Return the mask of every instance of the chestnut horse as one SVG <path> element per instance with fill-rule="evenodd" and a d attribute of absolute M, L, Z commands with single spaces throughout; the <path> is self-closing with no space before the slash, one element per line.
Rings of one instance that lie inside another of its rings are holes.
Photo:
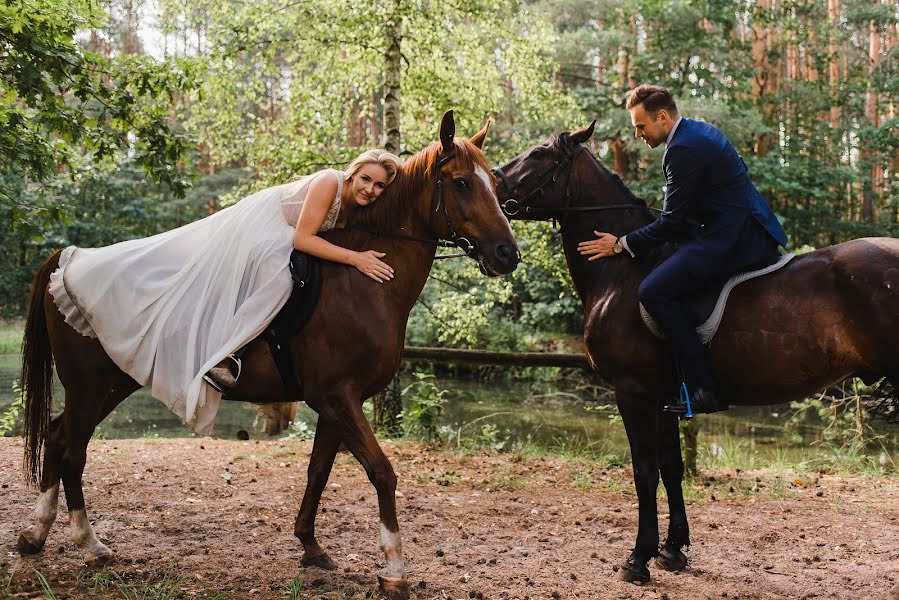
<path fill-rule="evenodd" d="M 228 399 L 259 404 L 304 401 L 319 414 L 304 496 L 293 529 L 305 549 L 302 563 L 333 570 L 337 567 L 315 538 L 315 515 L 339 446 L 342 442 L 365 469 L 377 492 L 380 517 L 380 543 L 388 565 L 378 574 L 383 588 L 392 595 L 404 596 L 408 590 L 395 504 L 396 476 L 362 412 L 362 402 L 387 386 L 400 365 L 408 316 L 426 281 L 435 256 L 438 239 L 453 240 L 478 261 L 484 274 L 495 276 L 513 271 L 521 259 L 511 229 L 498 204 L 481 148 L 487 133 L 487 125 L 469 140 L 455 138 L 452 110 L 444 115 L 439 131 L 439 140 L 406 161 L 397 177 L 376 202 L 353 216 L 352 228 L 325 233 L 328 239 L 347 248 L 380 250 L 395 269 L 395 278 L 380 285 L 349 266 L 323 263 L 320 301 L 304 330 L 290 341 L 294 369 L 303 384 L 303 398 L 288 397 L 265 340 L 253 341 L 244 355 L 242 375 Z M 24 341 L 23 376 L 26 392 L 26 470 L 34 482 L 39 475 L 39 452 L 44 448 L 39 497 L 32 521 L 20 534 L 17 546 L 21 554 L 41 551 L 56 514 L 60 479 L 64 486 L 72 538 L 81 549 L 88 564 L 102 564 L 112 558 L 113 552 L 98 540 L 88 521 L 81 481 L 88 443 L 96 426 L 125 398 L 142 387 L 113 363 L 97 340 L 81 336 L 65 323 L 47 290 L 49 276 L 58 264 L 58 252 L 47 260 L 35 277 Z M 65 406 L 62 414 L 50 421 L 52 362 L 65 389 Z"/>
<path fill-rule="evenodd" d="M 660 410 L 676 398 L 675 370 L 668 346 L 650 333 L 639 314 L 637 292 L 641 280 L 663 256 L 661 248 L 644 261 L 621 255 L 590 262 L 576 250 L 580 241 L 595 238 L 594 230 L 622 236 L 654 220 L 649 208 L 583 145 L 593 133 L 593 124 L 576 132 L 557 134 L 525 151 L 494 172 L 497 177 L 497 195 L 508 217 L 530 220 L 558 219 L 561 226 L 561 239 L 572 280 L 585 309 L 584 336 L 589 362 L 600 375 L 612 383 L 631 449 L 634 478 L 639 504 L 639 524 L 635 548 L 618 573 L 624 581 L 645 582 L 651 577 L 646 562 L 658 555 L 657 565 L 668 570 L 682 570 L 688 561 L 681 550 L 690 540 L 682 489 L 683 468 L 677 418 Z M 779 271 L 741 284 L 732 291 L 723 320 L 708 350 L 724 396 L 734 405 L 764 405 L 799 400 L 850 376 L 859 376 L 870 383 L 884 376 L 895 388 L 899 380 L 899 239 L 869 237 L 799 255 Z M 667 492 L 670 516 L 667 540 L 660 551 L 656 494 L 660 475 Z"/>

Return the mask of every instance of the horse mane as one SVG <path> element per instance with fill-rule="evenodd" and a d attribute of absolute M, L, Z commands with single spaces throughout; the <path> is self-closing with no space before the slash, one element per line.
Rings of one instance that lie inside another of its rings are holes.
<path fill-rule="evenodd" d="M 622 192 L 626 200 L 636 205 L 646 207 L 646 215 L 650 220 L 654 218 L 645 199 L 636 196 L 627 186 L 616 172 L 610 169 L 588 147 L 584 148 L 603 174 L 610 178 L 618 190 Z M 671 255 L 675 248 L 668 242 L 652 249 L 636 261 L 649 271 Z M 568 138 L 570 134 L 566 132 L 552 134 L 549 140 L 550 147 L 559 152 L 564 152 L 564 148 L 568 147 Z"/>
<path fill-rule="evenodd" d="M 604 174 L 608 176 L 614 183 L 619 190 L 624 194 L 625 198 L 635 204 L 647 206 L 645 199 L 636 196 L 627 186 L 616 172 L 608 168 L 586 145 L 585 149 L 594 160 Z M 569 132 L 560 132 L 552 135 L 549 141 L 550 145 L 557 151 L 562 151 L 568 144 Z"/>
<path fill-rule="evenodd" d="M 439 157 L 441 147 L 440 143 L 435 141 L 405 161 L 400 171 L 376 201 L 353 212 L 348 219 L 347 228 L 362 228 L 378 231 L 389 231 L 395 229 L 412 208 L 423 188 L 434 187 L 434 169 Z M 479 166 L 489 173 L 489 168 L 483 155 L 479 149 L 465 138 L 454 138 L 455 160 L 461 162 L 461 168 L 471 170 Z"/>

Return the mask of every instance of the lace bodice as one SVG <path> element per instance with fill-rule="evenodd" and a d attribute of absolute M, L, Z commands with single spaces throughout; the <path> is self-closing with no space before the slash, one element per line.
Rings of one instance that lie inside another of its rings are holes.
<path fill-rule="evenodd" d="M 319 231 L 327 231 L 334 228 L 341 205 L 342 186 L 344 181 L 343 173 L 335 169 L 326 169 L 307 176 L 297 181 L 284 185 L 284 190 L 281 197 L 281 207 L 285 218 L 290 226 L 295 227 L 297 223 L 309 187 L 312 181 L 317 177 L 324 174 L 333 174 L 337 179 L 338 183 L 336 195 Z"/>

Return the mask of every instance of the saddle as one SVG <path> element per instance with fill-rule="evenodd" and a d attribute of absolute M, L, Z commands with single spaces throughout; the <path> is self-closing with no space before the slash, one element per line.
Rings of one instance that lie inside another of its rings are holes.
<path fill-rule="evenodd" d="M 295 373 L 289 344 L 289 340 L 303 329 L 317 305 L 320 297 L 322 280 L 320 259 L 303 253 L 295 249 L 290 254 L 289 270 L 294 285 L 287 301 L 270 324 L 257 339 L 264 339 L 267 343 L 279 373 L 289 397 L 299 401 L 302 397 L 302 384 Z M 249 344 L 234 354 L 239 358 L 245 351 Z"/>
<path fill-rule="evenodd" d="M 728 279 L 706 288 L 693 297 L 687 300 L 688 311 L 694 322 L 700 324 L 695 328 L 703 344 L 709 342 L 717 331 L 724 313 L 727 300 L 732 289 L 741 283 L 757 277 L 769 274 L 782 268 L 794 258 L 796 254 L 786 254 L 778 258 L 769 264 L 753 270 L 738 273 Z M 655 336 L 661 339 L 666 337 L 661 331 L 656 323 L 641 303 L 639 307 L 641 315 L 646 326 Z"/>

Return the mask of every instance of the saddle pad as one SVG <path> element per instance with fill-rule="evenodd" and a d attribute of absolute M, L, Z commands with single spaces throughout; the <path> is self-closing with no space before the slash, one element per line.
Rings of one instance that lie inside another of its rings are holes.
<path fill-rule="evenodd" d="M 735 286 L 748 280 L 768 274 L 778 270 L 790 262 L 796 254 L 787 254 L 780 257 L 777 261 L 766 267 L 757 270 L 739 273 L 728 279 L 720 290 L 709 314 L 708 311 L 694 311 L 696 304 L 704 304 L 705 295 L 691 302 L 691 311 L 709 315 L 706 320 L 696 319 L 702 323 L 696 329 L 702 343 L 706 343 L 712 339 L 718 328 L 724 313 L 725 306 L 730 293 Z M 641 303 L 639 307 L 641 315 L 648 329 L 657 337 L 662 339 L 666 337 Z M 716 297 L 713 293 L 711 299 Z"/>

